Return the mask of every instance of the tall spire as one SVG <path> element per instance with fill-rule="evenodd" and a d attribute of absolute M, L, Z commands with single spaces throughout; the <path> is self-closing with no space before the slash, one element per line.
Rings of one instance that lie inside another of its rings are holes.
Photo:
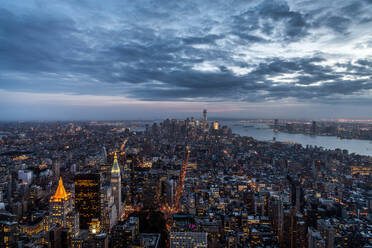
<path fill-rule="evenodd" d="M 114 160 L 113 165 L 111 171 L 111 173 L 119 173 L 120 175 L 120 168 L 119 166 L 116 151 L 114 155 Z"/>
<path fill-rule="evenodd" d="M 62 178 L 60 176 L 58 186 L 55 194 L 51 197 L 51 201 L 57 201 L 66 200 L 69 196 L 66 191 L 63 184 Z"/>

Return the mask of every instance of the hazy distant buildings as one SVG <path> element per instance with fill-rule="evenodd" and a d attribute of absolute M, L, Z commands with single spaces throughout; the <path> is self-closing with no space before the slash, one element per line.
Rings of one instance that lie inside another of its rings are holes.
<path fill-rule="evenodd" d="M 201 123 L 202 128 L 206 129 L 208 125 L 207 124 L 207 111 L 205 108 L 203 111 L 203 119 Z"/>
<path fill-rule="evenodd" d="M 276 119 L 274 121 L 274 131 L 278 131 L 279 127 L 279 121 L 280 120 Z"/>
<path fill-rule="evenodd" d="M 312 134 L 316 134 L 317 132 L 317 125 L 316 121 L 312 121 L 310 133 Z"/>

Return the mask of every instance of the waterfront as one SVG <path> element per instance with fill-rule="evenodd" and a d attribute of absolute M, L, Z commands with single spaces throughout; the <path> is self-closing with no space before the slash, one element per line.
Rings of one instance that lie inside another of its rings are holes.
<path fill-rule="evenodd" d="M 65 237 L 71 236 L 86 248 L 99 241 L 104 244 L 98 247 L 119 247 L 124 243 L 128 247 L 138 246 L 144 236 L 159 240 L 157 247 L 228 247 L 234 239 L 233 247 L 257 247 L 258 243 L 265 247 L 300 247 L 309 237 L 320 237 L 325 227 L 334 230 L 334 234 L 325 241 L 319 238 L 319 242 L 331 244 L 335 247 L 365 247 L 371 239 L 369 213 L 370 187 L 369 178 L 372 173 L 372 157 L 363 157 L 353 154 L 346 156 L 323 149 L 295 147 L 279 142 L 274 145 L 264 142 L 254 142 L 249 138 L 231 133 L 230 126 L 237 132 L 265 140 L 271 140 L 273 134 L 266 124 L 253 124 L 245 122 L 221 123 L 229 126 L 220 126 L 205 119 L 201 121 L 168 119 L 156 122 L 117 121 L 113 122 L 44 122 L 36 124 L 31 122 L 20 125 L 0 125 L 9 138 L 1 140 L 0 173 L 0 185 L 5 185 L 0 191 L 3 197 L 0 203 L 4 206 L 4 226 L 10 230 L 7 234 L 14 240 L 13 245 L 3 245 L 0 239 L 0 247 L 14 247 L 25 242 L 31 247 L 37 247 L 45 239 L 50 247 L 73 247 L 71 238 L 59 243 L 47 239 L 59 231 L 61 223 L 85 223 L 92 231 L 100 224 L 95 220 L 102 220 L 103 225 L 93 232 L 78 224 L 70 231 L 67 227 Z M 192 240 L 195 229 L 205 245 L 194 245 L 166 246 L 178 240 Z M 253 239 L 241 237 L 250 235 L 249 230 L 262 234 Z M 226 226 L 230 227 L 228 237 L 224 238 Z M 47 230 L 41 227 L 34 232 L 28 232 L 46 224 Z M 61 207 L 69 212 L 61 215 Z M 316 228 L 312 226 L 313 220 L 318 224 Z M 283 231 L 282 239 L 276 234 Z M 84 211 L 93 215 L 81 215 Z M 210 236 L 212 246 L 207 245 Z M 135 131 L 144 127 L 146 131 Z M 145 225 L 146 229 L 140 229 L 140 225 Z M 95 207 L 100 205 L 101 213 Z M 294 235 L 299 238 L 291 240 Z"/>
<path fill-rule="evenodd" d="M 334 136 L 313 136 L 301 134 L 284 133 L 280 132 L 276 133 L 269 128 L 268 124 L 262 123 L 257 123 L 234 121 L 221 121 L 221 124 L 229 126 L 232 129 L 233 133 L 236 133 L 242 136 L 249 136 L 261 141 L 271 141 L 275 137 L 277 141 L 283 141 L 295 142 L 303 145 L 304 146 L 308 145 L 322 147 L 328 149 L 345 149 L 349 151 L 349 153 L 356 153 L 356 154 L 372 156 L 372 141 L 367 140 L 347 139 L 341 139 Z"/>

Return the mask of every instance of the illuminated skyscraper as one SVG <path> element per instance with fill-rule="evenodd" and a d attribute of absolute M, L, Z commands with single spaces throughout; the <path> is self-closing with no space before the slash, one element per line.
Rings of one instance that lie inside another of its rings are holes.
<path fill-rule="evenodd" d="M 49 225 L 50 227 L 55 226 L 58 224 L 62 227 L 68 227 L 67 222 L 67 218 L 69 214 L 73 211 L 73 204 L 71 194 L 66 192 L 65 187 L 64 189 L 62 178 L 60 177 L 57 189 L 54 195 L 50 198 L 49 211 Z"/>
<path fill-rule="evenodd" d="M 120 219 L 122 207 L 121 200 L 121 181 L 120 168 L 118 162 L 117 155 L 115 152 L 113 165 L 111 171 L 111 183 L 112 191 L 114 198 L 115 205 L 116 205 L 118 219 L 119 217 Z"/>
<path fill-rule="evenodd" d="M 203 111 L 203 122 L 206 123 L 207 121 L 207 111 L 205 108 Z"/>
<path fill-rule="evenodd" d="M 219 123 L 216 121 L 214 121 L 213 124 L 212 128 L 213 126 L 213 130 L 218 130 L 219 128 Z"/>
<path fill-rule="evenodd" d="M 75 205 L 76 209 L 79 213 L 80 229 L 89 229 L 89 224 L 93 218 L 100 218 L 100 210 L 101 206 L 100 201 L 100 175 L 96 173 L 80 173 L 75 176 Z"/>

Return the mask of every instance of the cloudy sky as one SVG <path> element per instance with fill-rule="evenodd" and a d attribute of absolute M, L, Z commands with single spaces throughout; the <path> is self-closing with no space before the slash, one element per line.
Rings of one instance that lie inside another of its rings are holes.
<path fill-rule="evenodd" d="M 76 119 L 147 119 L 170 117 L 199 116 L 203 108 L 208 108 L 210 116 L 242 118 L 348 118 L 371 119 L 372 113 L 372 0 L 264 0 L 210 0 L 180 1 L 160 0 L 112 1 L 90 0 L 33 0 L 22 1 L 6 0 L 0 4 L 0 120 Z"/>

